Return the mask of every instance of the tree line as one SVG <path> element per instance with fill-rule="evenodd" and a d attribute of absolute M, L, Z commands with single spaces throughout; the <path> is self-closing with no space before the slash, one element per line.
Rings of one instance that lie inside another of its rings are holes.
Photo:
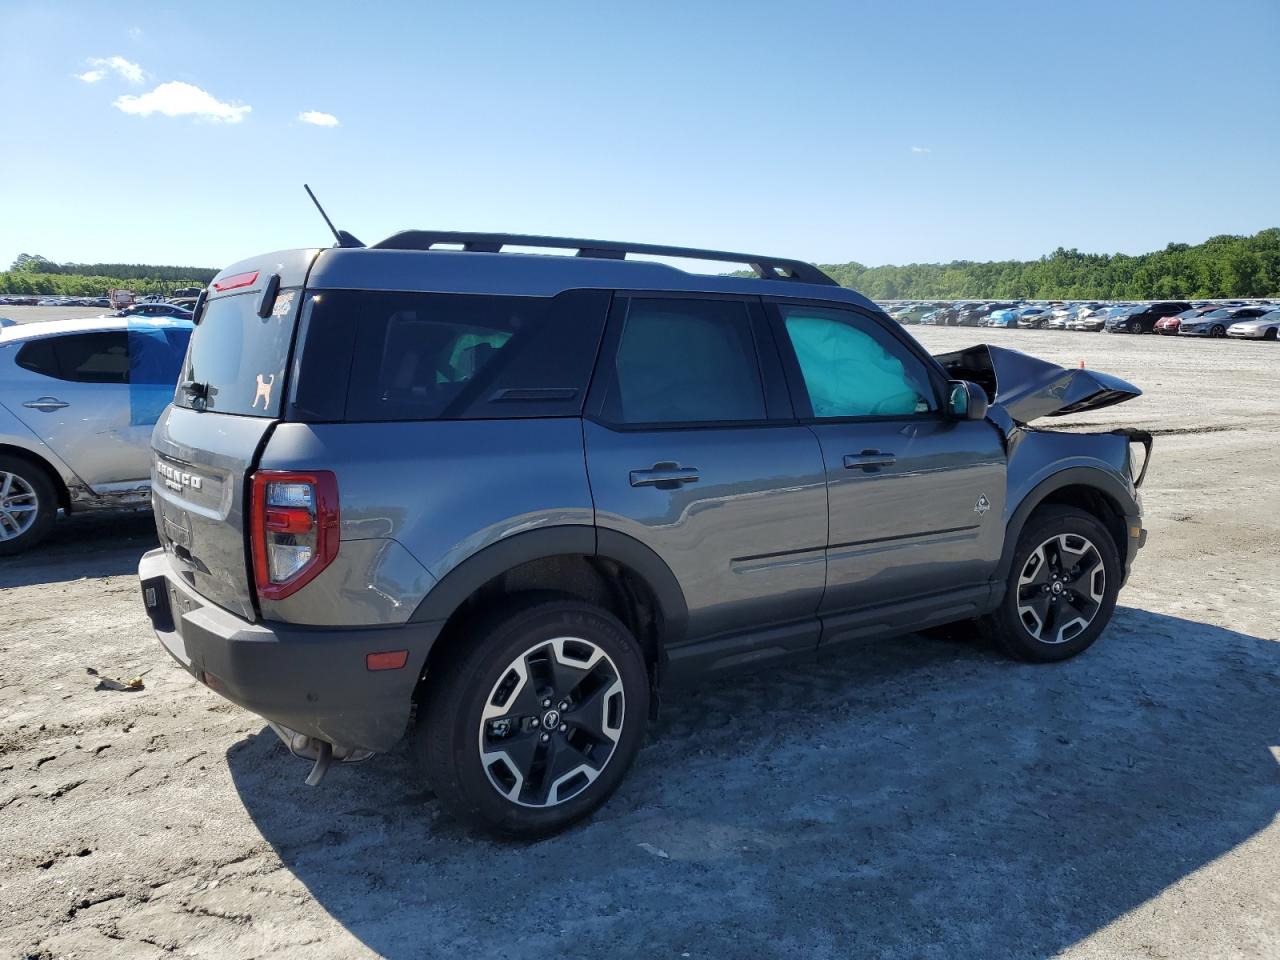
<path fill-rule="evenodd" d="M 8 271 L 0 272 L 0 294 L 15 294 L 67 296 L 103 296 L 109 288 L 126 288 L 140 294 L 167 294 L 175 287 L 204 286 L 217 274 L 217 269 L 178 266 L 112 263 L 57 263 L 42 256 L 23 253 L 18 256 Z"/>
<path fill-rule="evenodd" d="M 979 299 L 1074 299 L 1131 300 L 1260 297 L 1280 295 L 1280 228 L 1269 228 L 1251 236 L 1218 235 L 1196 245 L 1172 243 L 1160 251 L 1132 256 L 1121 254 L 1089 254 L 1061 248 L 1038 260 L 986 262 L 958 261 L 943 264 L 867 267 L 855 262 L 822 266 L 840 285 L 853 288 L 875 300 L 911 299 L 932 300 Z"/>
<path fill-rule="evenodd" d="M 837 282 L 878 300 L 909 299 L 936 300 L 971 299 L 1080 299 L 1133 300 L 1280 296 L 1280 228 L 1269 228 L 1251 236 L 1219 235 L 1195 245 L 1172 243 L 1159 251 L 1132 256 L 1123 254 L 1089 254 L 1061 248 L 1035 261 L 958 262 L 870 267 L 854 262 L 821 266 Z M 218 271 L 212 268 L 108 263 L 86 264 L 56 263 L 38 255 L 21 254 L 8 272 L 0 272 L 0 293 L 83 296 L 104 294 L 109 287 L 125 287 L 141 294 L 164 293 L 177 286 L 205 286 Z"/>

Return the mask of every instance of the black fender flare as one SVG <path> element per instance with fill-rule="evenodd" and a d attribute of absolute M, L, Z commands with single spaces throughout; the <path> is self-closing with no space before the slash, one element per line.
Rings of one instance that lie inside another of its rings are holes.
<path fill-rule="evenodd" d="M 659 607 L 663 645 L 683 637 L 688 621 L 687 602 L 678 580 L 665 562 L 652 549 L 629 535 L 613 530 L 584 525 L 567 525 L 531 530 L 501 539 L 483 548 L 457 565 L 431 588 L 410 617 L 410 622 L 444 622 L 481 586 L 505 572 L 530 561 L 565 555 L 581 555 L 611 560 L 629 569 L 645 581 L 653 593 Z"/>
<path fill-rule="evenodd" d="M 1135 517 L 1141 512 L 1133 495 L 1122 482 L 1108 471 L 1095 467 L 1080 466 L 1067 468 L 1051 475 L 1040 482 L 1023 497 L 1007 523 L 1001 559 L 995 576 L 999 583 L 1007 583 L 1017 542 L 1028 519 L 1034 510 L 1056 491 L 1073 486 L 1091 487 L 1116 505 L 1123 517 Z M 1116 547 L 1123 552 L 1128 545 L 1121 543 Z"/>

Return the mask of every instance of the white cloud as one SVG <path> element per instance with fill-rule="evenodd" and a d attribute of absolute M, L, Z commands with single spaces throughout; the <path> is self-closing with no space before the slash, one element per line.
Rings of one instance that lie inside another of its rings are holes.
<path fill-rule="evenodd" d="M 915 154 L 928 154 L 932 152 L 931 148 L 919 146 L 911 146 L 910 151 Z"/>
<path fill-rule="evenodd" d="M 335 127 L 339 125 L 339 120 L 333 114 L 317 111 L 304 111 L 299 114 L 297 119 L 302 122 L 313 125 L 325 127 Z"/>
<path fill-rule="evenodd" d="M 136 39 L 141 38 L 143 31 L 139 26 L 133 26 L 128 29 L 127 33 L 131 38 Z"/>
<path fill-rule="evenodd" d="M 225 103 L 199 87 L 180 81 L 170 81 L 159 85 L 149 92 L 139 95 L 124 95 L 114 100 L 114 105 L 123 112 L 143 116 L 159 113 L 169 117 L 192 116 L 227 123 L 239 123 L 252 108 L 248 105 Z"/>
<path fill-rule="evenodd" d="M 90 84 L 99 82 L 105 78 L 110 72 L 114 72 L 129 83 L 138 84 L 143 82 L 145 74 L 139 65 L 117 55 L 107 58 L 91 58 L 86 61 L 92 69 L 76 75 L 77 79 Z"/>

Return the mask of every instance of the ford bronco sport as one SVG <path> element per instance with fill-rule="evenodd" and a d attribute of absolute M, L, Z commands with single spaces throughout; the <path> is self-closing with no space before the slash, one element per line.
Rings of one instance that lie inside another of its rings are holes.
<path fill-rule="evenodd" d="M 154 431 L 153 499 L 161 545 L 140 561 L 143 600 L 162 645 L 200 682 L 265 719 L 319 781 L 332 761 L 358 761 L 392 748 L 407 732 L 439 801 L 463 820 L 504 835 L 543 836 L 585 816 L 615 791 L 637 753 L 661 689 L 674 682 L 801 657 L 854 640 L 976 619 L 1011 656 L 1057 662 L 1087 649 L 1103 631 L 1144 534 L 1138 493 L 1151 438 L 1136 431 L 1089 434 L 1027 428 L 1032 419 L 1118 403 L 1140 392 L 1122 380 L 984 345 L 935 359 L 869 301 L 805 263 L 753 255 L 542 237 L 409 231 L 363 248 L 346 235 L 336 249 L 277 252 L 228 267 L 200 301 L 181 383 Z M 683 257 L 748 264 L 757 276 L 695 275 L 669 264 Z M 531 255 L 530 247 L 577 255 Z"/>

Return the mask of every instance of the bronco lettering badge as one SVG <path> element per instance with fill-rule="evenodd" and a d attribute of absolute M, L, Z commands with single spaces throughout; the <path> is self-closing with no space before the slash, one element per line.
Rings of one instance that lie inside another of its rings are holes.
<path fill-rule="evenodd" d="M 179 492 L 186 488 L 199 491 L 202 487 L 203 478 L 198 475 L 181 470 L 161 460 L 157 460 L 155 465 L 157 474 L 163 479 L 166 487 Z"/>

